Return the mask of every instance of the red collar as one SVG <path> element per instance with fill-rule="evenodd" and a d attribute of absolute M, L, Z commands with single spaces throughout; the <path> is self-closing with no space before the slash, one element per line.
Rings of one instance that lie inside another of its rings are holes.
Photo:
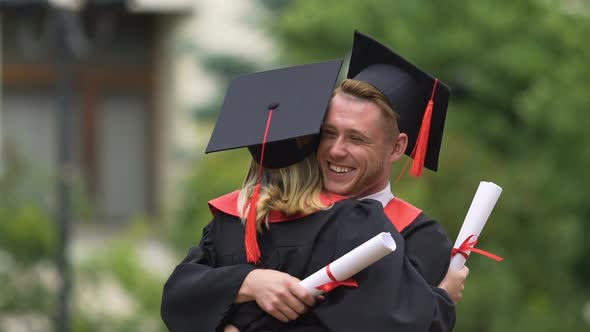
<path fill-rule="evenodd" d="M 208 203 L 211 212 L 214 216 L 219 211 L 236 217 L 240 217 L 240 214 L 237 208 L 238 206 L 239 189 L 235 191 L 211 200 Z M 287 216 L 278 211 L 271 211 L 269 215 L 269 223 L 287 221 L 303 217 L 304 215 L 300 214 L 291 216 Z M 329 206 L 339 201 L 348 198 L 346 197 L 330 193 L 322 193 L 320 197 L 321 201 L 324 205 Z"/>
<path fill-rule="evenodd" d="M 401 232 L 415 220 L 422 212 L 422 210 L 396 197 L 388 203 L 384 208 L 384 212 L 399 232 Z"/>

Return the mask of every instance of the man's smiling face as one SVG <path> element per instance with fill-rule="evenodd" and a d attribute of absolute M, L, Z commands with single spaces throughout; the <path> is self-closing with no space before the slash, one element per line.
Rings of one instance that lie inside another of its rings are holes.
<path fill-rule="evenodd" d="M 322 128 L 321 139 L 318 151 L 318 159 L 324 180 L 324 187 L 327 191 L 344 196 L 355 197 L 362 197 L 380 191 L 387 185 L 392 164 L 400 157 L 394 154 L 395 144 L 395 139 L 388 130 L 387 118 L 375 103 L 359 99 L 343 93 L 337 93 L 332 99 L 329 110 Z"/>

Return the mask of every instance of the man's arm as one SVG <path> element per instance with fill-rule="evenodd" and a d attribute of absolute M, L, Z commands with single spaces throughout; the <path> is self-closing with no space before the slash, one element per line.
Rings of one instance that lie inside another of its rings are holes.
<path fill-rule="evenodd" d="M 223 330 L 223 332 L 240 332 L 240 331 L 236 326 L 232 325 L 226 325 Z"/>
<path fill-rule="evenodd" d="M 412 264 L 430 285 L 444 289 L 456 304 L 460 300 L 464 288 L 464 284 L 468 274 L 468 268 L 457 271 L 449 269 L 450 259 L 450 254 L 452 247 L 450 239 L 440 224 L 421 213 L 415 221 L 402 231 L 402 235 L 406 242 L 406 255 Z"/>
<path fill-rule="evenodd" d="M 446 232 L 438 222 L 421 213 L 412 223 L 402 230 L 401 234 L 405 241 L 405 254 L 410 262 L 429 284 L 433 286 L 438 286 L 444 278 L 447 273 L 450 263 L 450 259 L 452 247 L 452 243 Z"/>
<path fill-rule="evenodd" d="M 433 315 L 433 323 L 429 331 L 448 331 L 454 326 L 455 316 L 448 314 L 451 304 L 457 303 L 461 299 L 465 281 L 468 274 L 468 267 L 458 271 L 449 269 L 452 243 L 447 234 L 439 223 L 422 213 L 407 227 L 401 233 L 405 241 L 405 254 L 410 263 L 433 289 L 439 305 Z"/>

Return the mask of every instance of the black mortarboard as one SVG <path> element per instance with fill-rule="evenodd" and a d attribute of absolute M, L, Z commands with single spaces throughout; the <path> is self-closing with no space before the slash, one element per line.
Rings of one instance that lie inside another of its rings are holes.
<path fill-rule="evenodd" d="M 245 225 L 245 248 L 248 262 L 256 263 L 260 262 L 260 252 L 257 240 L 256 229 L 257 208 L 260 191 L 261 172 L 263 168 L 279 168 L 288 166 L 302 160 L 315 149 L 316 143 L 302 144 L 296 138 L 319 134 L 320 130 L 343 60 L 334 60 L 327 62 L 295 66 L 240 76 L 230 83 L 220 114 L 208 145 L 206 149 L 206 153 L 248 146 L 253 158 L 261 164 L 258 173 L 257 183 L 250 197 L 249 209 Z"/>
<path fill-rule="evenodd" d="M 408 145 L 405 153 L 414 159 L 412 174 L 417 175 L 421 174 L 422 165 L 434 171 L 438 169 L 438 161 L 450 91 L 449 87 L 411 63 L 377 41 L 359 32 L 355 31 L 349 70 L 346 77 L 369 83 L 378 89 L 388 98 L 393 109 L 399 116 L 398 122 L 401 132 L 408 135 Z M 428 106 L 431 99 L 433 103 L 428 111 Z M 418 139 L 419 135 L 422 139 Z"/>
<path fill-rule="evenodd" d="M 285 167 L 302 160 L 315 149 L 316 144 L 300 145 L 294 138 L 318 134 L 340 70 L 342 59 L 325 62 L 289 67 L 239 76 L 232 81 L 229 87 L 213 133 L 206 149 L 206 153 L 220 151 L 242 147 L 248 147 L 254 159 L 260 161 L 262 146 L 268 121 L 270 121 L 266 140 L 263 167 L 270 168 Z M 272 119 L 269 119 L 269 109 L 273 109 Z"/>

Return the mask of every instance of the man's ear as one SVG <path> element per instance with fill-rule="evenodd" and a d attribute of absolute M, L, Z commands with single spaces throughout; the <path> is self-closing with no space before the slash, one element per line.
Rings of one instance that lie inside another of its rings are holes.
<path fill-rule="evenodd" d="M 404 133 L 400 133 L 394 140 L 390 156 L 390 161 L 392 164 L 396 162 L 404 155 L 408 142 L 408 136 Z"/>

